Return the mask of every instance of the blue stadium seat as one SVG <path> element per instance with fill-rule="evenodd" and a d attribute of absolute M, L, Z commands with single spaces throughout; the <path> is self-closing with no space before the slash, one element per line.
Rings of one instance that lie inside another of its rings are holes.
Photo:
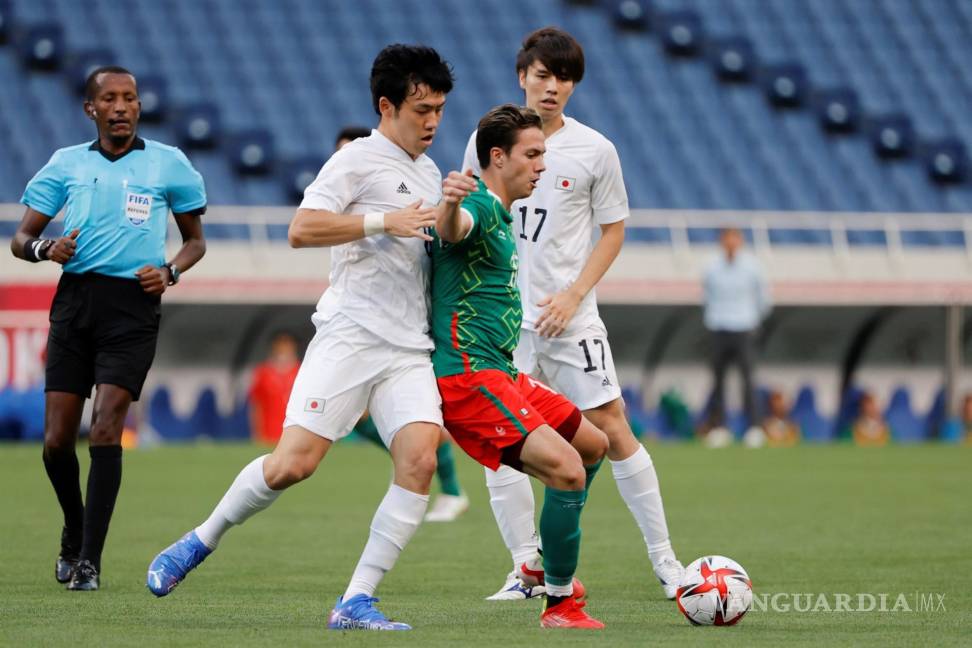
<path fill-rule="evenodd" d="M 790 416 L 800 427 L 803 440 L 810 442 L 826 442 L 834 439 L 834 425 L 819 414 L 815 401 L 815 394 L 812 388 L 804 385 L 799 391 L 790 412 Z"/>
<path fill-rule="evenodd" d="M 878 116 L 869 120 L 869 128 L 872 144 L 877 155 L 884 158 L 898 158 L 910 156 L 914 150 L 915 142 L 915 135 L 913 126 L 909 117 L 901 114 Z"/>
<path fill-rule="evenodd" d="M 751 42 L 746 37 L 732 37 L 712 40 L 709 47 L 710 58 L 718 76 L 722 81 L 742 82 L 751 80 L 754 76 L 758 64 L 755 52 Z"/>
<path fill-rule="evenodd" d="M 208 149 L 216 146 L 222 135 L 219 109 L 213 104 L 200 102 L 183 106 L 179 112 L 179 116 L 175 126 L 176 136 L 183 146 L 190 149 Z"/>
<path fill-rule="evenodd" d="M 71 86 L 78 96 L 83 96 L 85 92 L 86 81 L 89 75 L 96 69 L 100 67 L 117 64 L 117 58 L 114 52 L 108 48 L 97 48 L 74 53 L 68 56 L 69 63 L 66 70 L 67 77 Z"/>
<path fill-rule="evenodd" d="M 241 174 L 259 175 L 268 173 L 273 165 L 275 156 L 274 141 L 273 134 L 264 129 L 253 129 L 234 134 L 228 149 L 228 155 L 235 170 Z"/>
<path fill-rule="evenodd" d="M 156 74 L 147 74 L 137 76 L 138 91 L 141 104 L 141 121 L 153 124 L 163 122 L 169 109 L 168 102 L 168 84 L 165 78 Z"/>
<path fill-rule="evenodd" d="M 53 71 L 58 69 L 62 66 L 65 53 L 65 46 L 63 30 L 60 24 L 50 22 L 33 25 L 27 29 L 19 45 L 22 60 L 26 66 L 32 69 L 42 71 Z"/>
<path fill-rule="evenodd" d="M 661 14 L 658 18 L 658 28 L 664 47 L 669 53 L 679 56 L 694 56 L 700 52 L 703 46 L 704 38 L 704 32 L 701 19 L 695 11 L 689 10 L 685 10 Z"/>
<path fill-rule="evenodd" d="M 913 442 L 925 440 L 927 430 L 921 419 L 914 414 L 910 402 L 910 395 L 906 387 L 898 387 L 893 392 L 888 406 L 884 414 L 886 420 L 896 441 L 903 442 Z"/>
<path fill-rule="evenodd" d="M 650 23 L 651 8 L 648 0 L 616 0 L 613 4 L 613 11 L 615 23 L 619 28 L 627 30 L 639 31 L 647 29 Z"/>
<path fill-rule="evenodd" d="M 956 183 L 963 182 L 968 175 L 969 161 L 965 146 L 962 142 L 955 138 L 946 138 L 925 144 L 922 147 L 922 157 L 928 173 L 933 180 L 942 183 Z"/>
<path fill-rule="evenodd" d="M 840 88 L 818 91 L 814 96 L 814 102 L 818 117 L 824 129 L 829 132 L 836 133 L 847 133 L 855 131 L 858 127 L 861 116 L 860 102 L 855 91 L 849 88 Z"/>
<path fill-rule="evenodd" d="M 281 183 L 287 195 L 296 201 L 301 200 L 305 189 L 317 176 L 324 162 L 323 156 L 305 155 L 292 160 L 284 166 L 281 175 Z"/>
<path fill-rule="evenodd" d="M 761 74 L 764 91 L 771 104 L 780 108 L 791 108 L 800 106 L 805 101 L 810 87 L 805 68 L 800 63 L 782 63 L 764 66 Z"/>
<path fill-rule="evenodd" d="M 0 46 L 9 42 L 11 36 L 14 20 L 13 9 L 11 0 L 0 0 Z"/>

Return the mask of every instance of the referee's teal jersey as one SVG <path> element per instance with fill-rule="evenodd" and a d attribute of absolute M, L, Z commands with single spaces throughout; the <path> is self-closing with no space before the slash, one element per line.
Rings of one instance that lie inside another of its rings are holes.
<path fill-rule="evenodd" d="M 105 275 L 133 279 L 137 270 L 145 265 L 158 266 L 163 265 L 168 212 L 201 214 L 205 211 L 206 197 L 203 179 L 180 150 L 174 147 L 136 137 L 132 147 L 125 153 L 115 156 L 103 151 L 97 141 L 58 150 L 27 185 L 21 203 L 53 219 L 65 206 L 64 233 L 79 229 L 75 255 L 63 268 L 64 272 L 78 273 L 93 272 Z"/>

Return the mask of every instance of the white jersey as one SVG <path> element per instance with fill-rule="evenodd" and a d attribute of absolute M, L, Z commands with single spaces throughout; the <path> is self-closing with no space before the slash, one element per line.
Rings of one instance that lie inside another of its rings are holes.
<path fill-rule="evenodd" d="M 597 226 L 620 221 L 628 217 L 628 205 L 619 158 L 613 144 L 601 134 L 565 115 L 564 126 L 546 139 L 545 169 L 532 196 L 513 203 L 511 210 L 516 231 L 519 260 L 518 281 L 523 309 L 523 329 L 533 330 L 543 308 L 536 306 L 542 299 L 566 289 L 577 279 L 593 250 L 593 235 Z M 570 336 L 599 321 L 595 293 L 592 289 L 581 303 L 563 336 Z M 462 168 L 480 173 L 476 152 L 474 130 L 466 149 Z"/>
<path fill-rule="evenodd" d="M 429 259 L 422 239 L 379 234 L 332 247 L 330 285 L 319 300 L 314 320 L 317 327 L 340 313 L 381 338 L 399 347 L 428 350 L 433 348 L 428 325 L 428 285 Z M 306 188 L 301 208 L 326 210 L 341 214 L 363 214 L 398 210 L 423 199 L 423 206 L 434 206 L 441 200 L 441 174 L 435 164 L 424 154 L 414 160 L 402 149 L 376 130 L 369 137 L 357 139 L 337 151 L 325 164 L 312 184 Z"/>

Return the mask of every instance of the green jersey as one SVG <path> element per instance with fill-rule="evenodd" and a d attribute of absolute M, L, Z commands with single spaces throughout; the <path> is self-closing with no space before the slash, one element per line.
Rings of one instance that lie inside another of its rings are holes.
<path fill-rule="evenodd" d="M 463 200 L 461 208 L 472 216 L 472 228 L 463 240 L 455 243 L 443 242 L 434 231 L 431 246 L 431 326 L 435 349 L 432 355 L 435 374 L 439 377 L 490 369 L 502 370 L 515 377 L 517 373 L 512 360 L 513 352 L 518 343 L 522 318 L 522 310 L 517 282 L 518 261 L 511 215 L 479 179 L 478 189 Z"/>

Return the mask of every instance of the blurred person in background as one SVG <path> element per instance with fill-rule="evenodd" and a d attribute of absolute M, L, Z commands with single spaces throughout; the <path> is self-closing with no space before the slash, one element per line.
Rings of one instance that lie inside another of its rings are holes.
<path fill-rule="evenodd" d="M 972 394 L 968 394 L 964 397 L 961 412 L 961 437 L 966 444 L 972 445 Z"/>
<path fill-rule="evenodd" d="M 713 395 L 708 416 L 709 430 L 705 439 L 708 445 L 718 447 L 732 442 L 732 434 L 726 427 L 725 393 L 725 376 L 730 365 L 735 364 L 739 369 L 742 381 L 742 394 L 748 429 L 745 436 L 749 439 L 757 438 L 765 434 L 759 427 L 760 422 L 753 379 L 756 335 L 759 327 L 771 310 L 771 300 L 763 269 L 756 258 L 743 250 L 744 240 L 742 232 L 733 226 L 722 230 L 720 237 L 721 254 L 708 265 L 703 280 L 704 323 L 711 336 L 712 368 L 714 379 Z"/>
<path fill-rule="evenodd" d="M 877 398 L 872 392 L 868 391 L 861 395 L 859 403 L 859 410 L 857 416 L 851 425 L 851 436 L 855 445 L 866 447 L 877 447 L 886 445 L 891 439 L 891 429 L 881 413 Z"/>
<path fill-rule="evenodd" d="M 297 338 L 286 331 L 274 334 L 267 359 L 254 369 L 252 382 L 249 393 L 251 437 L 255 442 L 267 445 L 275 445 L 282 433 L 288 399 L 300 366 Z"/>
<path fill-rule="evenodd" d="M 789 406 L 782 392 L 774 389 L 769 396 L 767 404 L 767 414 L 763 422 L 763 428 L 766 444 L 771 447 L 787 447 L 795 445 L 800 442 L 801 432 L 799 425 L 789 417 Z"/>
<path fill-rule="evenodd" d="M 336 136 L 334 147 L 335 152 L 339 150 L 349 143 L 357 139 L 364 137 L 368 137 L 371 133 L 371 129 L 363 126 L 350 125 L 341 129 Z"/>

